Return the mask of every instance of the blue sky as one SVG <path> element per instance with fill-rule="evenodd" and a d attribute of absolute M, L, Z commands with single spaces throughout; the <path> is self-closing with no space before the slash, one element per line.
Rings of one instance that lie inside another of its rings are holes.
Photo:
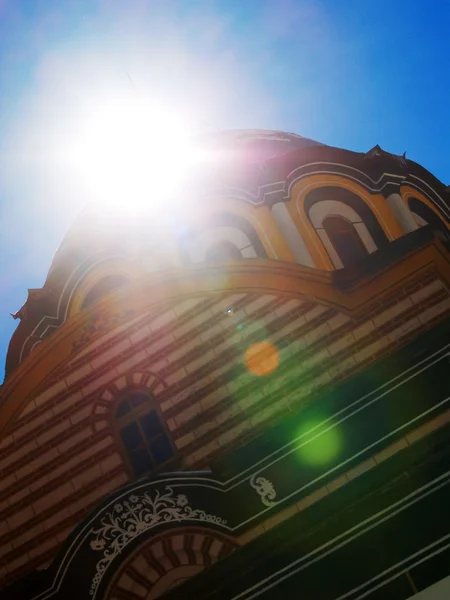
<path fill-rule="evenodd" d="M 450 0 L 65 0 L 0 0 L 0 226 L 0 363 L 4 360 L 9 339 L 17 323 L 8 315 L 22 306 L 29 288 L 41 288 L 54 253 L 70 224 L 86 201 L 86 194 L 54 149 L 61 140 L 68 143 L 80 116 L 80 108 L 106 90 L 121 90 L 129 86 L 126 73 L 130 73 L 137 88 L 182 111 L 187 108 L 200 129 L 245 128 L 269 128 L 294 132 L 336 146 L 364 152 L 378 143 L 389 152 L 402 153 L 423 165 L 446 183 L 450 183 L 450 44 Z"/>

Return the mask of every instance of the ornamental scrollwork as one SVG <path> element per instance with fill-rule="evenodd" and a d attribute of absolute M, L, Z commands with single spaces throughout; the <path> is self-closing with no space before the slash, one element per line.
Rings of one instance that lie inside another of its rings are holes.
<path fill-rule="evenodd" d="M 250 480 L 250 484 L 252 488 L 256 490 L 257 494 L 260 496 L 261 501 L 265 506 L 270 507 L 274 506 L 279 502 L 275 501 L 276 496 L 276 492 L 273 483 L 264 477 L 260 477 L 253 475 Z"/>
<path fill-rule="evenodd" d="M 161 523 L 178 522 L 185 520 L 192 520 L 221 525 L 225 525 L 226 521 L 219 517 L 208 514 L 203 510 L 192 508 L 186 495 L 180 494 L 174 496 L 172 488 L 166 487 L 163 493 L 157 490 L 153 497 L 147 492 L 139 495 L 135 494 L 130 495 L 127 499 L 114 504 L 111 511 L 101 521 L 101 527 L 92 530 L 92 538 L 90 542 L 90 547 L 94 552 L 98 552 L 102 555 L 96 566 L 96 573 L 91 584 L 90 595 L 95 597 L 96 592 L 105 573 L 111 563 L 134 538 Z"/>

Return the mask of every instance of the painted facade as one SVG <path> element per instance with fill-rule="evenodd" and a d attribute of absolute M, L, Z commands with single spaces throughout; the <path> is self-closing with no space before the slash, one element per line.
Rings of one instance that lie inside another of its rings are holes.
<path fill-rule="evenodd" d="M 449 458 L 450 254 L 449 249 L 450 191 L 427 171 L 410 160 L 374 148 L 365 154 L 329 147 L 298 136 L 278 132 L 244 131 L 213 134 L 201 142 L 214 153 L 215 162 L 194 172 L 178 198 L 165 206 L 153 200 L 140 212 L 86 208 L 59 247 L 42 290 L 29 290 L 28 301 L 14 316 L 20 321 L 9 346 L 5 381 L 0 390 L 0 564 L 2 599 L 45 599 L 149 600 L 155 598 L 295 598 L 346 599 L 408 598 L 449 575 Z"/>

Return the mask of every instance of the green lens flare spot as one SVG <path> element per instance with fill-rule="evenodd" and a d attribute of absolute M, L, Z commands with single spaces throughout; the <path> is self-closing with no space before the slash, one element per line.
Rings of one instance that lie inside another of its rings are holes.
<path fill-rule="evenodd" d="M 323 425 L 312 423 L 307 423 L 298 434 L 305 436 L 302 444 L 299 449 L 299 454 L 303 462 L 309 465 L 314 466 L 326 465 L 333 462 L 339 455 L 342 445 L 342 440 L 338 428 L 330 423 Z"/>

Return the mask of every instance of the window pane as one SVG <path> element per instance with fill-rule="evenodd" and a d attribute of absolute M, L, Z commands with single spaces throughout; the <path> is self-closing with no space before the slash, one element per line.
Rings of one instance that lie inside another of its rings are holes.
<path fill-rule="evenodd" d="M 345 219 L 338 217 L 327 217 L 323 222 L 323 226 L 330 240 L 341 260 L 344 267 L 352 265 L 363 259 L 368 253 L 360 237 L 353 224 Z"/>
<path fill-rule="evenodd" d="M 120 434 L 125 448 L 129 451 L 133 450 L 144 445 L 141 434 L 138 427 L 137 423 L 133 422 L 128 425 L 122 428 Z"/>
<path fill-rule="evenodd" d="M 148 401 L 148 397 L 146 394 L 137 392 L 138 393 L 133 393 L 131 396 L 131 402 L 134 407 L 136 407 L 147 403 Z"/>
<path fill-rule="evenodd" d="M 364 258 L 366 254 L 362 249 L 358 241 L 354 236 L 348 235 L 334 234 L 333 244 L 337 252 L 341 259 L 344 266 L 348 266 L 353 264 Z"/>
<path fill-rule="evenodd" d="M 156 464 L 160 464 L 170 459 L 174 454 L 172 447 L 166 435 L 162 435 L 159 437 L 150 444 L 150 448 L 153 456 L 153 458 Z"/>
<path fill-rule="evenodd" d="M 124 401 L 119 404 L 119 405 L 116 411 L 116 418 L 119 418 L 123 416 L 130 411 L 130 406 L 128 402 Z"/>
<path fill-rule="evenodd" d="M 140 423 L 146 438 L 149 441 L 159 434 L 164 432 L 162 424 L 158 415 L 155 410 L 143 416 L 140 420 Z"/>
<path fill-rule="evenodd" d="M 206 252 L 205 257 L 207 261 L 220 262 L 224 261 L 237 260 L 241 260 L 242 256 L 241 252 L 234 244 L 230 242 L 223 241 L 212 245 L 208 248 Z"/>
<path fill-rule="evenodd" d="M 138 476 L 142 475 L 151 470 L 154 465 L 148 452 L 145 448 L 133 451 L 130 455 L 130 461 L 132 465 L 134 473 Z"/>

